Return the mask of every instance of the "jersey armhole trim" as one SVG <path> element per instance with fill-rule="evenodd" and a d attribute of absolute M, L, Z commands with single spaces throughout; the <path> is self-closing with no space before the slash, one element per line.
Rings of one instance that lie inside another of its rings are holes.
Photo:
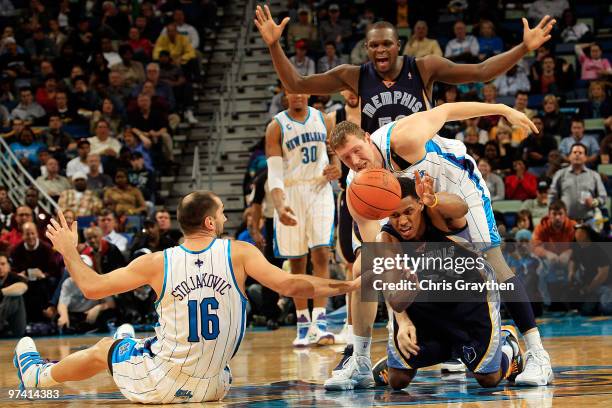
<path fill-rule="evenodd" d="M 164 273 L 163 284 L 161 292 L 158 297 L 158 298 L 154 303 L 154 308 L 155 308 L 159 305 L 163 298 L 165 293 L 167 279 L 168 269 L 168 262 L 167 249 L 163 251 L 164 261 Z"/>
<path fill-rule="evenodd" d="M 390 141 L 391 133 L 397 122 L 395 120 L 389 127 L 387 131 L 386 139 L 386 149 L 387 163 L 391 171 L 394 172 L 396 171 L 391 160 L 391 153 L 390 155 L 391 150 Z"/>
<path fill-rule="evenodd" d="M 248 302 L 248 300 L 240 288 L 235 277 L 231 256 L 231 241 L 227 239 L 227 260 L 231 275 L 232 279 L 232 280 L 237 291 L 240 296 L 243 303 L 244 304 Z"/>
<path fill-rule="evenodd" d="M 278 124 L 280 128 L 281 133 L 280 144 L 282 148 L 284 137 L 284 132 L 283 127 L 279 119 L 275 116 L 274 119 Z"/>

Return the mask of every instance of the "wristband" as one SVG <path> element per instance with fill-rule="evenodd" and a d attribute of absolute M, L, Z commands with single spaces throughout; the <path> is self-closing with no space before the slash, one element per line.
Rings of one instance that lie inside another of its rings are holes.
<path fill-rule="evenodd" d="M 426 207 L 433 208 L 438 205 L 438 198 L 437 194 L 438 193 L 434 194 L 435 200 L 433 204 Z"/>

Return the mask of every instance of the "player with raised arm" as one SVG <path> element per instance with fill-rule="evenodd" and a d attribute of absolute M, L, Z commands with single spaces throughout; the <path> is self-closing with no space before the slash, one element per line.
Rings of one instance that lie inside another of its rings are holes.
<path fill-rule="evenodd" d="M 51 387 L 63 382 L 85 380 L 108 368 L 122 394 L 131 401 L 145 403 L 168 403 L 214 401 L 223 398 L 230 386 L 231 376 L 228 364 L 237 351 L 243 337 L 246 323 L 244 285 L 248 276 L 285 296 L 314 298 L 340 295 L 359 288 L 360 280 L 348 282 L 301 275 L 291 275 L 268 263 L 257 248 L 247 243 L 218 238 L 226 221 L 221 200 L 211 191 L 195 191 L 182 198 L 178 207 L 178 221 L 185 237 L 183 245 L 139 257 L 125 267 L 100 276 L 83 262 L 77 250 L 78 238 L 76 221 L 70 227 L 60 211 L 58 221 L 52 220 L 48 227 L 47 236 L 61 255 L 73 280 L 87 298 L 98 299 L 136 289 L 149 284 L 157 294 L 155 308 L 159 318 L 155 336 L 143 339 L 125 338 L 103 338 L 92 347 L 74 353 L 53 364 L 42 359 L 30 337 L 24 337 L 17 343 L 14 356 L 21 387 L 36 388 Z"/>
<path fill-rule="evenodd" d="M 446 58 L 430 55 L 416 59 L 408 56 L 398 57 L 401 46 L 395 26 L 387 22 L 375 22 L 366 34 L 366 45 L 369 61 L 359 66 L 344 64 L 324 73 L 307 76 L 301 76 L 286 57 L 279 42 L 289 18 L 285 18 L 279 25 L 274 22 L 268 6 L 257 6 L 255 23 L 269 49 L 275 69 L 287 91 L 314 94 L 330 94 L 346 89 L 352 89 L 361 98 L 361 128 L 371 134 L 383 125 L 431 107 L 433 85 L 435 81 L 453 84 L 489 81 L 502 74 L 518 63 L 525 54 L 538 48 L 551 38 L 550 34 L 556 21 L 547 15 L 533 28 L 529 27 L 527 20 L 523 18 L 523 41 L 508 51 L 489 58 L 478 64 L 456 64 Z M 552 372 L 549 360 L 543 349 L 533 312 L 522 285 L 519 286 L 517 299 L 505 304 L 513 319 L 523 334 L 529 334 L 525 339 L 532 353 L 527 353 L 527 368 L 517 380 L 517 383 L 544 385 Z M 369 315 L 366 309 L 374 307 L 367 304 L 359 305 L 353 301 L 351 310 L 355 321 L 353 328 L 355 333 L 365 336 L 369 331 L 370 319 L 364 317 Z M 502 278 L 509 269 L 505 263 L 501 266 L 494 265 L 498 278 Z M 480 228 L 488 228 L 484 224 Z"/>

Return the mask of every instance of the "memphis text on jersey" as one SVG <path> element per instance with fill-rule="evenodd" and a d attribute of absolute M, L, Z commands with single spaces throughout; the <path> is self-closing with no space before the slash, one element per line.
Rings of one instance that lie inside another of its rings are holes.
<path fill-rule="evenodd" d="M 362 112 L 369 117 L 373 118 L 379 108 L 389 105 L 395 105 L 399 104 L 404 106 L 409 109 L 414 113 L 418 112 L 423 108 L 422 102 L 418 101 L 418 99 L 408 92 L 402 91 L 384 91 L 370 98 L 370 101 L 363 106 Z"/>
<path fill-rule="evenodd" d="M 219 276 L 207 273 L 203 273 L 198 275 L 192 276 L 176 285 L 171 294 L 180 301 L 192 291 L 204 287 L 212 288 L 221 295 L 225 295 L 232 286 L 226 280 Z"/>
<path fill-rule="evenodd" d="M 322 132 L 305 132 L 286 141 L 285 145 L 289 152 L 290 151 L 299 146 L 306 143 L 311 142 L 321 142 L 326 143 L 327 137 L 326 133 Z"/>

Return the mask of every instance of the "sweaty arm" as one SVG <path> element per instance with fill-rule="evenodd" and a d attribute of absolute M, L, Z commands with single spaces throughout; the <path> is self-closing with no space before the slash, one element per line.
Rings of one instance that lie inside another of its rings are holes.
<path fill-rule="evenodd" d="M 504 116 L 511 124 L 526 127 L 537 133 L 537 128 L 525 115 L 503 104 L 491 104 L 476 102 L 458 102 L 456 103 L 446 103 L 429 110 L 412 114 L 396 122 L 391 134 L 391 146 L 394 151 L 407 161 L 413 163 L 423 158 L 425 154 L 425 145 L 443 126 L 447 121 L 458 121 L 480 116 L 497 115 Z"/>
<path fill-rule="evenodd" d="M 99 299 L 133 290 L 147 284 L 151 286 L 160 298 L 163 284 L 164 261 L 162 252 L 147 254 L 137 258 L 126 267 L 120 268 L 106 274 L 99 274 L 85 264 L 75 247 L 74 251 L 64 254 L 64 261 L 69 274 L 87 299 Z"/>
<path fill-rule="evenodd" d="M 246 274 L 262 284 L 284 296 L 302 298 L 309 298 L 328 297 L 340 295 L 356 290 L 360 287 L 360 279 L 358 278 L 352 281 L 342 281 L 322 278 L 306 275 L 296 275 L 288 273 L 269 263 L 265 258 L 262 253 L 249 243 L 237 241 L 233 241 L 232 245 L 235 249 L 232 254 L 232 262 L 236 262 Z"/>
<path fill-rule="evenodd" d="M 468 212 L 469 209 L 467 203 L 456 194 L 445 192 L 436 192 L 437 204 L 432 207 L 426 207 L 426 210 L 431 219 L 434 226 L 442 231 L 449 232 L 460 229 L 466 226 L 467 222 L 465 216 Z"/>

